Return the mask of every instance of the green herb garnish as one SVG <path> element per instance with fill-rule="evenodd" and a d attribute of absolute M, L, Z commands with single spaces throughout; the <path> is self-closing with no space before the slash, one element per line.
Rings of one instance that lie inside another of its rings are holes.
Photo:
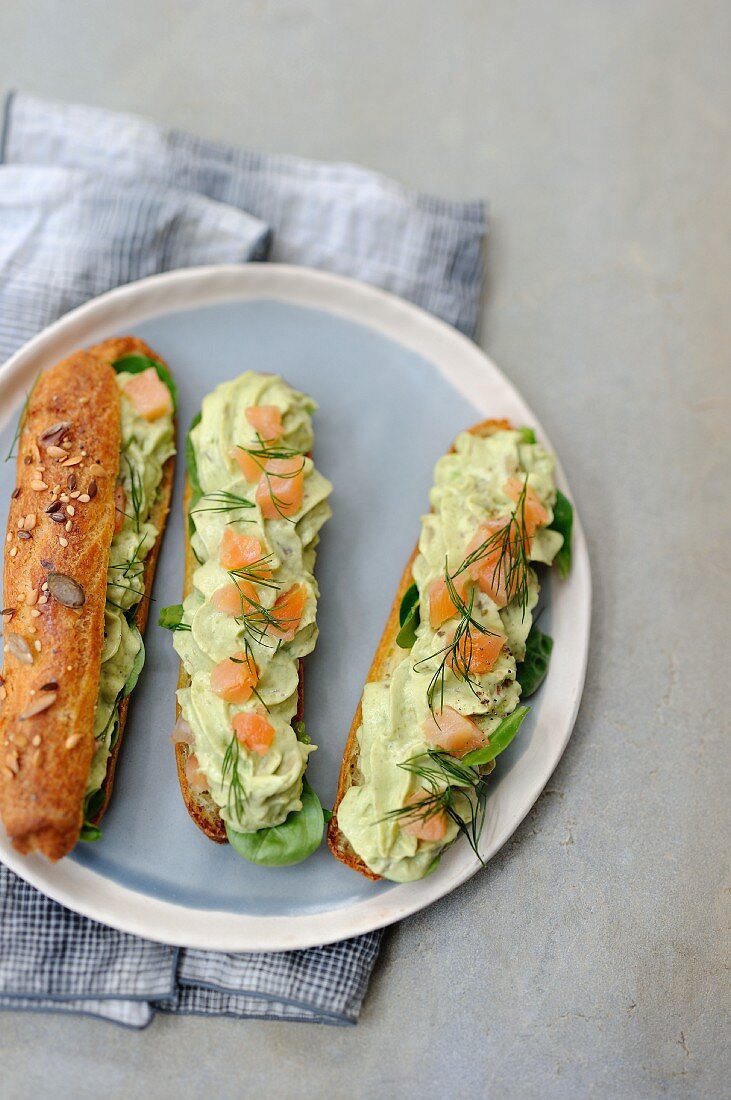
<path fill-rule="evenodd" d="M 26 393 L 25 399 L 19 415 L 14 434 L 7 454 L 4 461 L 7 462 L 18 456 L 13 453 L 18 442 L 26 416 L 30 399 L 35 383 L 34 383 Z"/>
<path fill-rule="evenodd" d="M 158 619 L 158 625 L 163 628 L 173 631 L 191 631 L 191 626 L 183 622 L 184 609 L 182 603 L 161 608 Z"/>
<path fill-rule="evenodd" d="M 516 677 L 521 686 L 523 699 L 535 693 L 543 681 L 547 673 L 554 640 L 548 635 L 543 633 L 534 622 L 528 635 L 524 659 L 517 666 Z"/>
<path fill-rule="evenodd" d="M 303 779 L 301 810 L 290 812 L 284 822 L 279 825 L 262 829 L 251 833 L 238 832 L 227 823 L 226 831 L 229 841 L 238 854 L 252 863 L 264 866 L 288 866 L 307 859 L 321 844 L 326 817 L 319 799 L 307 781 Z"/>
<path fill-rule="evenodd" d="M 416 642 L 416 631 L 420 623 L 419 591 L 417 586 L 414 582 L 407 590 L 401 602 L 399 613 L 400 630 L 396 638 L 397 645 L 404 649 L 411 649 Z"/>
<path fill-rule="evenodd" d="M 456 678 L 467 683 L 474 695 L 478 698 L 479 681 L 471 677 L 472 641 L 472 631 L 474 630 L 483 635 L 498 636 L 473 618 L 474 596 L 474 588 L 470 594 L 469 603 L 465 603 L 456 588 L 445 561 L 444 578 L 450 598 L 456 610 L 457 624 L 452 638 L 442 647 L 414 665 L 414 671 L 419 672 L 420 667 L 439 657 L 439 663 L 427 687 L 427 702 L 432 715 L 436 717 L 435 711 L 443 709 L 447 668 L 451 668 Z M 438 692 L 439 706 L 435 708 L 435 699 Z"/>
<path fill-rule="evenodd" d="M 562 579 L 566 579 L 571 569 L 572 553 L 573 508 L 571 503 L 560 490 L 557 490 L 557 496 L 553 511 L 554 515 L 549 529 L 555 530 L 563 536 L 564 541 L 562 546 L 554 558 L 554 562 Z"/>

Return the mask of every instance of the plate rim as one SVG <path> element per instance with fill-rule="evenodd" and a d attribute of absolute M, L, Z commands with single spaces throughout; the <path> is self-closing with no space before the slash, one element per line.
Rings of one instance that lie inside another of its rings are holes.
<path fill-rule="evenodd" d="M 232 301 L 277 300 L 339 316 L 380 334 L 431 362 L 469 402 L 491 415 L 514 414 L 537 428 L 543 441 L 556 453 L 546 432 L 514 385 L 478 345 L 438 318 L 382 289 L 340 275 L 285 264 L 247 263 L 195 267 L 149 276 L 104 293 L 74 309 L 31 338 L 0 367 L 0 392 L 8 394 L 0 426 L 13 414 L 27 376 L 52 357 L 54 362 L 70 351 L 128 326 L 124 315 L 134 308 L 134 325 L 160 315 Z M 21 857 L 0 829 L 0 858 L 11 870 L 47 896 L 82 915 L 128 933 L 175 946 L 240 952 L 300 949 L 335 942 L 390 925 L 438 900 L 469 879 L 482 866 L 465 845 L 460 858 L 444 862 L 437 873 L 415 883 L 397 884 L 386 893 L 324 911 L 286 916 L 244 914 L 179 905 L 131 889 L 68 859 L 50 865 L 40 856 Z M 484 846 L 483 856 L 488 862 L 518 828 L 549 781 L 571 736 L 582 696 L 588 658 L 592 602 L 590 570 L 586 540 L 575 504 L 571 594 L 580 611 L 575 634 L 572 692 L 563 712 L 562 734 L 520 808 L 520 813 Z M 496 378 L 500 389 L 499 408 L 486 407 Z M 573 500 L 557 454 L 557 481 Z"/>

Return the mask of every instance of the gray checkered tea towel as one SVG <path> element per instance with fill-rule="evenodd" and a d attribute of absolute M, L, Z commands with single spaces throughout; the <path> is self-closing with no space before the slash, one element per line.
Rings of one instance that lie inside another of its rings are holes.
<path fill-rule="evenodd" d="M 445 202 L 410 192 L 390 180 L 352 165 L 333 165 L 237 150 L 130 116 L 16 94 L 7 98 L 0 144 L 0 357 L 4 358 L 51 321 L 97 294 L 144 276 L 184 266 L 265 260 L 299 264 L 352 276 L 384 288 L 424 307 L 469 335 L 475 334 L 481 289 L 486 213 L 482 203 Z M 135 1027 L 148 1025 L 156 1011 L 347 1024 L 356 1022 L 379 947 L 379 932 L 324 947 L 281 953 L 225 954 L 169 947 L 126 935 L 82 917 L 46 898 L 0 864 L 0 1008 L 87 1014 Z"/>

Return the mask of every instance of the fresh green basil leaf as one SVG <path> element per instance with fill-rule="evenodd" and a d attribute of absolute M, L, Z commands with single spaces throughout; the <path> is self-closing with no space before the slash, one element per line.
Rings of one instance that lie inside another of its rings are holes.
<path fill-rule="evenodd" d="M 536 437 L 535 432 L 531 427 L 523 426 L 518 429 L 521 437 L 521 443 L 528 444 L 536 444 Z"/>
<path fill-rule="evenodd" d="M 477 767 L 490 762 L 508 747 L 516 735 L 530 708 L 525 706 L 521 706 L 503 719 L 495 730 L 490 736 L 489 744 L 468 754 L 461 758 L 461 764 L 471 767 Z"/>
<path fill-rule="evenodd" d="M 104 800 L 104 793 L 101 788 L 94 791 L 90 792 L 85 801 L 84 808 L 84 820 L 87 822 L 94 818 L 101 808 Z"/>
<path fill-rule="evenodd" d="M 97 826 L 93 825 L 89 822 L 85 821 L 80 832 L 79 837 L 80 841 L 91 842 L 96 841 L 100 839 L 102 835 L 101 829 Z"/>
<path fill-rule="evenodd" d="M 301 862 L 312 854 L 321 844 L 324 828 L 325 816 L 319 799 L 305 778 L 303 784 L 302 809 L 290 813 L 282 824 L 249 833 L 237 832 L 227 824 L 226 829 L 228 840 L 239 855 L 253 863 L 264 866 L 287 866 Z"/>
<path fill-rule="evenodd" d="M 405 593 L 402 599 L 399 610 L 399 619 L 400 627 L 404 625 L 415 607 L 419 602 L 419 592 L 416 583 L 412 583 Z"/>
<path fill-rule="evenodd" d="M 563 537 L 564 541 L 562 546 L 554 558 L 554 562 L 562 579 L 566 578 L 570 572 L 572 557 L 572 548 L 571 544 L 573 523 L 573 508 L 571 502 L 557 489 L 557 498 L 554 507 L 554 518 L 549 528 L 558 531 Z"/>
<path fill-rule="evenodd" d="M 517 665 L 516 677 L 521 686 L 523 699 L 535 693 L 543 681 L 547 673 L 553 646 L 553 639 L 538 628 L 537 624 L 533 623 L 526 642 L 526 648 L 524 660 Z"/>
<path fill-rule="evenodd" d="M 139 637 L 140 647 L 135 658 L 134 663 L 123 689 L 122 694 L 122 699 L 131 694 L 135 687 L 145 662 L 145 648 L 143 640 L 137 628 L 134 625 L 131 629 Z"/>
<path fill-rule="evenodd" d="M 401 629 L 397 635 L 396 641 L 399 648 L 411 649 L 416 642 L 416 631 L 420 623 L 420 615 L 419 592 L 416 584 L 412 584 L 407 590 L 402 599 L 399 610 L 399 620 Z"/>
<path fill-rule="evenodd" d="M 135 374 L 143 372 L 151 367 L 154 368 L 160 379 L 170 392 L 172 399 L 174 412 L 178 408 L 178 390 L 175 381 L 166 366 L 140 353 L 136 352 L 123 356 L 112 364 L 114 372 Z"/>
<path fill-rule="evenodd" d="M 161 608 L 158 617 L 158 625 L 163 628 L 173 631 L 180 630 L 184 613 L 182 603 Z"/>

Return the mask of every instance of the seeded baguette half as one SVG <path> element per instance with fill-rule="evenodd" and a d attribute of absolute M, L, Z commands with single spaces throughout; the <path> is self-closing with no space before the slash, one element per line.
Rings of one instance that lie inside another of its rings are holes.
<path fill-rule="evenodd" d="M 371 880 L 376 881 L 381 877 L 371 871 L 354 850 L 340 830 L 337 821 L 337 810 L 347 790 L 352 786 L 360 785 L 363 778 L 359 764 L 359 744 L 357 735 L 362 723 L 362 702 L 359 701 L 347 738 L 339 778 L 333 816 L 328 826 L 327 835 L 328 845 L 332 854 L 341 862 Z M 412 566 L 418 554 L 418 544 L 412 554 L 402 576 L 382 635 L 367 677 L 367 683 L 388 679 L 407 652 L 398 646 L 396 640 L 400 628 L 399 617 L 400 606 L 406 592 L 413 583 Z M 478 423 L 468 430 L 473 434 L 486 437 L 500 430 L 509 430 L 512 426 L 509 421 L 492 419 Z"/>
<path fill-rule="evenodd" d="M 125 336 L 76 353 L 40 375 L 29 397 L 18 440 L 17 482 L 9 510 L 4 571 L 4 662 L 0 704 L 0 814 L 13 844 L 22 854 L 38 851 L 54 861 L 67 854 L 77 842 L 83 819 L 83 803 L 94 746 L 93 726 L 100 676 L 108 563 L 115 522 L 115 490 L 120 450 L 119 390 L 111 364 L 122 355 L 137 351 L 159 360 L 142 341 Z M 173 465 L 167 462 L 153 520 L 161 528 L 168 509 Z M 57 523 L 46 510 L 58 497 L 57 486 L 69 499 L 61 504 L 67 519 Z M 109 798 L 122 729 L 108 764 L 104 808 Z M 144 586 L 149 593 L 158 545 L 147 558 Z M 143 629 L 148 600 L 142 599 L 134 621 Z M 120 708 L 120 728 L 125 723 L 127 700 Z M 62 441 L 72 443 L 64 459 Z M 58 574 L 71 579 L 71 583 L 55 580 Z M 77 479 L 72 490 L 68 478 Z"/>

